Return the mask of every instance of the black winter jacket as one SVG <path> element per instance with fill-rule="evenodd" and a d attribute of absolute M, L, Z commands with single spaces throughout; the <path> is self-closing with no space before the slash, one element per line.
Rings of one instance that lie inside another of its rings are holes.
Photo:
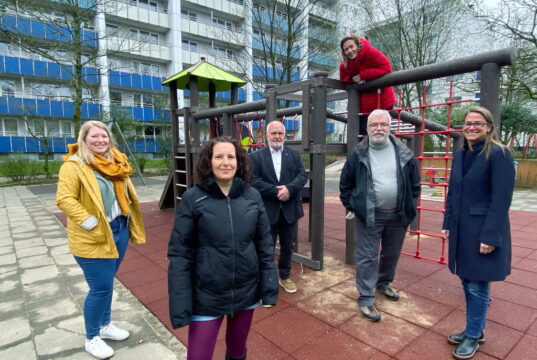
<path fill-rule="evenodd" d="M 344 165 L 340 179 L 340 199 L 347 210 L 354 212 L 356 217 L 369 227 L 374 226 L 375 218 L 375 196 L 368 152 L 369 139 L 366 138 L 356 146 Z M 417 199 L 421 192 L 419 172 L 412 151 L 393 135 L 389 135 L 389 140 L 394 144 L 398 163 L 397 173 L 398 179 L 398 188 L 397 211 L 401 218 L 403 226 L 408 226 L 413 220 L 417 213 L 416 209 Z"/>
<path fill-rule="evenodd" d="M 239 178 L 235 178 L 227 198 L 221 191 L 213 177 L 209 179 L 186 191 L 178 208 L 168 250 L 169 265 L 168 276 L 168 284 L 170 315 L 173 328 L 181 327 L 189 324 L 191 315 L 219 316 L 234 313 L 245 309 L 261 300 L 265 304 L 276 304 L 278 291 L 276 267 L 273 258 L 273 241 L 271 236 L 269 223 L 260 194 L 257 190 L 247 185 Z"/>

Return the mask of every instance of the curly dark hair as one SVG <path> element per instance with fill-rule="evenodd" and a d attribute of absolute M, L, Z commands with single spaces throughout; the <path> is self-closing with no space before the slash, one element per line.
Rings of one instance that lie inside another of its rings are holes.
<path fill-rule="evenodd" d="M 199 156 L 196 168 L 196 178 L 198 182 L 203 181 L 213 175 L 212 172 L 211 162 L 212 158 L 214 145 L 218 143 L 231 143 L 235 148 L 237 163 L 237 168 L 235 176 L 241 178 L 245 183 L 249 183 L 250 179 L 250 172 L 248 156 L 246 151 L 241 146 L 237 140 L 227 136 L 219 136 L 221 137 L 212 138 L 207 145 L 204 146 Z"/>

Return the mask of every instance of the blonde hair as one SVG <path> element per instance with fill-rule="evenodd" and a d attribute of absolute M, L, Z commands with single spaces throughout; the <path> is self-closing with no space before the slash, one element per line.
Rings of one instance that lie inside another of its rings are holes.
<path fill-rule="evenodd" d="M 492 113 L 487 109 L 483 107 L 479 106 L 473 106 L 468 109 L 463 118 L 463 121 L 465 121 L 467 116 L 471 113 L 477 113 L 483 116 L 491 130 L 492 131 L 488 132 L 485 138 L 485 143 L 482 150 L 479 154 L 484 154 L 487 160 L 490 156 L 493 145 L 496 145 L 505 150 L 506 148 L 499 140 L 494 121 Z M 464 142 L 471 151 L 472 149 L 471 144 L 464 137 Z"/>
<path fill-rule="evenodd" d="M 348 60 L 349 60 L 347 56 L 345 55 L 343 47 L 345 42 L 349 40 L 350 40 L 354 41 L 359 51 L 362 47 L 362 39 L 365 39 L 354 33 L 351 33 L 347 35 L 340 41 L 340 44 L 341 54 L 346 68 L 347 64 Z"/>
<path fill-rule="evenodd" d="M 85 139 L 89 132 L 91 128 L 96 127 L 105 130 L 108 135 L 109 139 L 109 150 L 115 146 L 115 143 L 112 135 L 107 125 L 100 121 L 92 120 L 82 123 L 79 133 L 77 142 L 78 146 L 78 155 L 80 159 L 84 162 L 88 164 L 94 164 L 93 153 L 86 144 Z M 112 159 L 108 150 L 103 156 L 104 157 L 110 160 Z"/>

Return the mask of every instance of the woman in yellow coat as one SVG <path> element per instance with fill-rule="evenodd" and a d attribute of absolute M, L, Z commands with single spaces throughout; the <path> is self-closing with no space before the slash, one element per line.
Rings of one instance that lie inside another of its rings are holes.
<path fill-rule="evenodd" d="M 60 167 L 56 204 L 67 216 L 67 231 L 70 250 L 83 271 L 89 290 L 84 305 L 84 316 L 86 331 L 85 350 L 100 360 L 114 355 L 113 349 L 105 343 L 102 339 L 123 340 L 129 337 L 128 331 L 118 328 L 111 323 L 111 306 L 114 277 L 126 252 L 129 239 L 134 243 L 145 243 L 145 232 L 142 218 L 139 208 L 137 195 L 130 179 L 131 169 L 126 156 L 115 147 L 110 131 L 104 123 L 97 121 L 88 121 L 81 126 L 77 143 L 69 145 L 69 154 L 64 157 L 65 163 Z"/>

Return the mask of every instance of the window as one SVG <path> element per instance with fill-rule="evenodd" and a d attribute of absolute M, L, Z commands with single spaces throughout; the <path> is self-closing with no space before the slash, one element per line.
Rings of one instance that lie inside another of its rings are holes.
<path fill-rule="evenodd" d="M 224 48 L 217 47 L 213 47 L 213 51 L 214 51 L 216 57 L 232 59 L 233 55 L 233 53 L 231 50 Z"/>
<path fill-rule="evenodd" d="M 52 85 L 48 84 L 37 83 L 33 83 L 32 85 L 31 83 L 32 94 L 39 99 L 54 99 L 56 93 L 55 89 Z"/>
<path fill-rule="evenodd" d="M 136 107 L 142 107 L 142 95 L 138 93 L 133 95 L 133 105 Z"/>
<path fill-rule="evenodd" d="M 212 18 L 212 21 L 214 25 L 218 27 L 227 29 L 228 30 L 232 30 L 232 23 L 228 21 L 226 21 L 222 19 L 216 18 Z"/>
<path fill-rule="evenodd" d="M 132 72 L 135 73 L 140 73 L 140 64 L 141 63 L 134 61 L 132 63 Z"/>
<path fill-rule="evenodd" d="M 61 135 L 65 137 L 72 137 L 73 135 L 72 126 L 72 122 L 70 121 L 60 121 L 60 127 Z"/>
<path fill-rule="evenodd" d="M 149 75 L 151 72 L 151 64 L 145 63 L 141 63 L 141 73 L 144 74 Z"/>
<path fill-rule="evenodd" d="M 158 3 L 153 1 L 149 1 L 149 6 L 150 10 L 154 11 L 158 11 Z"/>
<path fill-rule="evenodd" d="M 189 41 L 187 40 L 183 40 L 182 43 L 182 49 L 185 50 L 193 52 L 197 52 L 198 50 L 198 46 L 196 42 Z"/>
<path fill-rule="evenodd" d="M 108 59 L 108 68 L 111 70 L 118 70 L 122 68 L 122 63 L 119 59 L 109 58 Z"/>
<path fill-rule="evenodd" d="M 147 94 L 143 96 L 143 107 L 146 108 L 152 108 L 153 106 L 153 100 L 151 95 L 147 95 Z"/>
<path fill-rule="evenodd" d="M 69 87 L 64 86 L 60 86 L 56 89 L 57 91 L 57 96 L 60 101 L 70 101 L 71 99 L 71 91 Z"/>
<path fill-rule="evenodd" d="M 14 97 L 15 95 L 15 85 L 14 81 L 0 81 L 0 85 L 3 97 Z"/>
<path fill-rule="evenodd" d="M 112 105 L 122 106 L 122 96 L 121 92 L 115 91 L 111 91 L 110 94 L 110 100 Z"/>
<path fill-rule="evenodd" d="M 149 42 L 153 44 L 159 44 L 159 35 L 157 34 L 152 34 L 154 33 L 150 34 L 150 37 Z"/>
<path fill-rule="evenodd" d="M 82 90 L 82 95 L 83 101 L 87 102 L 91 102 L 93 99 L 93 95 L 90 89 L 84 88 Z"/>
<path fill-rule="evenodd" d="M 46 134 L 47 136 L 56 137 L 60 136 L 60 132 L 59 121 L 54 119 L 49 119 L 51 120 L 47 120 L 46 127 Z"/>
<path fill-rule="evenodd" d="M 181 14 L 182 18 L 192 21 L 196 22 L 197 20 L 197 14 L 191 11 L 185 10 L 181 10 Z"/>
<path fill-rule="evenodd" d="M 3 131 L 4 136 L 17 136 L 18 134 L 18 123 L 16 119 L 3 119 L 3 124 L 4 128 Z"/>
<path fill-rule="evenodd" d="M 119 29 L 117 25 L 110 24 L 106 24 L 106 35 L 109 36 L 113 36 L 117 35 Z"/>
<path fill-rule="evenodd" d="M 145 42 L 149 42 L 149 32 L 144 31 L 140 31 L 139 34 L 139 40 Z"/>
<path fill-rule="evenodd" d="M 148 9 L 149 7 L 149 5 L 148 0 L 138 0 L 139 6 L 139 7 Z"/>
<path fill-rule="evenodd" d="M 159 65 L 151 65 L 151 75 L 156 76 L 160 76 L 160 69 Z"/>

